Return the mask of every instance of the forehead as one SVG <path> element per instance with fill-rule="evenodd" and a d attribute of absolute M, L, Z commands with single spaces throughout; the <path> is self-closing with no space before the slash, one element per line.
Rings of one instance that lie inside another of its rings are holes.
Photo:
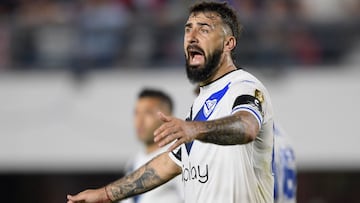
<path fill-rule="evenodd" d="M 138 99 L 138 104 L 142 104 L 153 105 L 158 105 L 160 103 L 160 99 L 159 99 L 155 97 L 143 97 Z"/>
<path fill-rule="evenodd" d="M 189 16 L 187 23 L 198 22 L 203 22 L 208 23 L 214 25 L 221 23 L 222 23 L 222 21 L 221 17 L 218 13 L 214 12 L 192 12 Z"/>

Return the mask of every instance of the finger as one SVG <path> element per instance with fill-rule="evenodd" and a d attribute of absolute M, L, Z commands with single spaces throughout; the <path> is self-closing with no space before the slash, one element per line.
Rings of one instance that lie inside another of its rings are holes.
<path fill-rule="evenodd" d="M 155 143 L 159 143 L 164 139 L 173 134 L 176 132 L 176 127 L 175 129 L 174 125 L 164 124 L 163 125 L 159 127 L 159 128 L 154 134 L 154 141 Z"/>
<path fill-rule="evenodd" d="M 176 140 L 181 137 L 181 134 L 176 132 L 174 133 L 168 134 L 168 136 L 164 137 L 165 138 L 161 140 L 158 145 L 160 146 L 158 147 L 162 147 L 174 141 L 175 140 Z"/>
<path fill-rule="evenodd" d="M 169 152 L 170 152 L 174 150 L 182 144 L 184 143 L 184 141 L 180 139 L 179 139 L 166 150 Z"/>
<path fill-rule="evenodd" d="M 71 196 L 73 195 L 67 195 L 67 199 L 71 202 L 76 202 L 80 200 L 79 195 Z"/>
<path fill-rule="evenodd" d="M 169 130 L 158 129 L 160 130 L 155 133 L 154 134 L 154 142 L 156 143 L 161 142 L 161 140 L 165 138 L 165 137 L 171 133 L 168 132 Z"/>
<path fill-rule="evenodd" d="M 160 139 L 155 137 L 159 136 L 164 130 L 165 128 L 166 130 L 166 126 L 165 125 L 167 124 L 163 124 L 155 130 L 153 134 L 154 134 L 154 140 L 156 143 L 156 139 Z"/>
<path fill-rule="evenodd" d="M 164 122 L 168 122 L 171 121 L 171 117 L 169 116 L 167 116 L 161 112 L 158 112 L 159 119 Z"/>
<path fill-rule="evenodd" d="M 162 124 L 159 128 L 154 131 L 154 142 L 157 142 L 170 134 L 171 134 L 175 131 L 174 130 L 175 125 L 172 123 L 166 123 Z"/>
<path fill-rule="evenodd" d="M 72 200 L 73 197 L 71 195 L 67 195 L 67 199 L 70 200 Z"/>

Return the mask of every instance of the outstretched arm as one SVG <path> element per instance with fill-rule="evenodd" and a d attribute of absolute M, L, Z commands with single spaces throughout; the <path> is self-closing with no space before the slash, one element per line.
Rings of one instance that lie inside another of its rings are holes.
<path fill-rule="evenodd" d="M 132 173 L 102 188 L 97 189 L 93 190 L 86 190 L 74 196 L 68 195 L 68 203 L 106 203 L 115 201 L 123 199 L 139 194 L 143 193 L 163 184 L 171 179 L 181 173 L 181 168 L 172 161 L 166 152 L 156 157 L 143 166 L 138 169 Z"/>
<path fill-rule="evenodd" d="M 245 144 L 254 140 L 259 132 L 259 124 L 255 117 L 250 113 L 246 111 L 239 111 L 230 116 L 210 121 L 185 121 L 159 113 L 160 119 L 165 123 L 154 132 L 154 141 L 158 143 L 160 146 L 164 146 L 176 140 L 176 142 L 168 150 L 171 151 L 182 144 L 192 141 L 196 139 L 205 142 L 223 145 Z"/>

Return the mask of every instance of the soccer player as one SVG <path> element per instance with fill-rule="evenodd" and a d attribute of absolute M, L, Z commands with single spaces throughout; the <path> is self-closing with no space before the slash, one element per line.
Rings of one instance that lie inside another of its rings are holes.
<path fill-rule="evenodd" d="M 86 190 L 74 196 L 68 195 L 68 203 L 84 202 L 89 203 L 101 202 L 105 203 L 127 198 L 150 190 L 166 182 L 180 174 L 184 185 L 184 198 L 186 203 L 269 203 L 274 202 L 274 178 L 272 174 L 273 132 L 273 109 L 268 92 L 262 83 L 251 74 L 235 66 L 232 57 L 241 29 L 235 13 L 226 3 L 203 2 L 193 6 L 190 10 L 189 16 L 185 25 L 184 44 L 187 75 L 190 81 L 200 86 L 200 93 L 193 103 L 186 121 L 171 116 L 167 116 L 159 111 L 158 118 L 164 122 L 154 133 L 154 141 L 160 146 L 170 145 L 167 152 L 161 154 L 130 174 L 101 188 Z"/>
<path fill-rule="evenodd" d="M 289 136 L 283 130 L 278 124 L 274 124 L 273 128 L 274 132 L 274 151 L 273 170 L 275 183 L 274 194 L 275 203 L 296 203 L 297 178 L 296 177 L 296 167 L 294 151 L 291 144 Z"/>
<path fill-rule="evenodd" d="M 135 123 L 136 134 L 138 138 L 144 145 L 144 150 L 140 151 L 131 162 L 129 165 L 129 172 L 131 172 L 144 164 L 162 152 L 166 151 L 166 148 L 160 148 L 154 141 L 153 132 L 163 123 L 158 119 L 157 112 L 160 111 L 167 115 L 172 115 L 173 109 L 173 102 L 170 96 L 161 90 L 145 88 L 139 93 L 135 108 L 134 125 Z M 123 201 L 120 203 L 170 203 L 179 203 L 183 202 L 183 192 L 181 186 L 182 186 L 180 177 L 178 177 L 165 184 L 147 193 L 130 198 Z"/>

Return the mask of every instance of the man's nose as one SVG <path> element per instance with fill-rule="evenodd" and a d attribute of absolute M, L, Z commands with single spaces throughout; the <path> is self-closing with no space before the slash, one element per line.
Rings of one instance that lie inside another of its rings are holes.
<path fill-rule="evenodd" d="M 198 43 L 197 33 L 196 30 L 193 30 L 188 33 L 186 35 L 187 42 L 190 44 Z"/>

